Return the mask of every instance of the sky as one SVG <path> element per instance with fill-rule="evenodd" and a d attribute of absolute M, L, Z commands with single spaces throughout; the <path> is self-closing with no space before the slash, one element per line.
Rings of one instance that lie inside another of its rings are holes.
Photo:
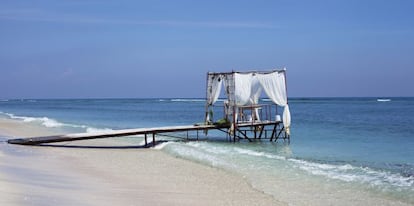
<path fill-rule="evenodd" d="M 288 97 L 363 97 L 414 96 L 414 1 L 406 0 L 257 0 L 222 1 L 218 0 L 201 1 L 193 0 L 153 0 L 149 1 L 133 0 L 42 0 L 32 1 L 0 0 L 0 99 L 27 98 L 112 98 L 205 97 L 206 72 L 287 69 Z"/>

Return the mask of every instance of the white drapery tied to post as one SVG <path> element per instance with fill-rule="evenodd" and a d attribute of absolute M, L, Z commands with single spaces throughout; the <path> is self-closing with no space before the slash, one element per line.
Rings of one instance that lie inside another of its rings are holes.
<path fill-rule="evenodd" d="M 218 100 L 222 86 L 223 75 L 213 76 L 214 75 L 210 76 L 209 77 L 208 82 L 207 101 L 207 102 L 209 106 L 212 105 Z M 206 115 L 206 122 L 210 122 L 211 120 L 211 118 L 209 112 Z"/>
<path fill-rule="evenodd" d="M 283 122 L 285 129 L 286 132 L 289 136 L 290 134 L 290 129 L 291 121 L 291 117 L 290 113 L 289 106 L 287 103 L 284 107 L 283 118 Z"/>
<path fill-rule="evenodd" d="M 234 74 L 235 88 L 235 101 L 237 106 L 241 106 L 249 104 L 258 104 L 258 99 L 262 91 L 263 90 L 270 99 L 276 104 L 284 107 L 283 118 L 283 123 L 287 133 L 290 135 L 290 130 L 291 118 L 287 98 L 286 86 L 284 73 L 276 71 L 267 74 L 253 73 L 244 74 L 236 73 Z"/>
<path fill-rule="evenodd" d="M 270 99 L 276 104 L 284 107 L 283 118 L 283 123 L 286 131 L 289 136 L 290 134 L 291 117 L 287 99 L 286 84 L 285 74 L 282 72 L 278 72 L 277 71 L 267 74 L 259 74 L 255 76 L 257 76 L 262 87 L 265 92 Z"/>
<path fill-rule="evenodd" d="M 222 75 L 217 75 L 219 76 L 212 76 L 209 78 L 209 82 L 210 86 L 207 97 L 208 104 L 211 105 L 212 105 L 218 100 L 222 86 L 222 82 L 223 78 Z"/>

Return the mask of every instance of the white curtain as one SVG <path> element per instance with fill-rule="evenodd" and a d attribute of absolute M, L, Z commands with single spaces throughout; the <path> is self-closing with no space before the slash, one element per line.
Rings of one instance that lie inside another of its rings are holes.
<path fill-rule="evenodd" d="M 218 99 L 221 91 L 222 85 L 223 76 L 221 75 L 210 75 L 208 84 L 210 85 L 209 90 L 207 94 L 207 102 L 209 105 L 213 105 Z"/>
<path fill-rule="evenodd" d="M 262 92 L 262 90 L 263 90 L 258 77 L 256 76 L 258 75 L 252 75 L 251 83 L 252 81 L 251 90 L 250 99 L 250 103 L 254 105 L 259 103 L 259 99 Z M 260 121 L 259 108 L 255 108 L 254 111 L 254 115 L 255 119 L 252 120 L 254 121 Z"/>
<path fill-rule="evenodd" d="M 209 106 L 214 104 L 218 99 L 220 95 L 221 89 L 222 88 L 223 76 L 221 75 L 209 75 L 208 78 L 208 83 L 207 100 L 206 115 L 206 122 L 210 122 L 212 117 L 210 117 L 210 113 L 211 112 L 207 111 L 208 107 Z"/>
<path fill-rule="evenodd" d="M 291 120 L 289 107 L 287 101 L 287 97 L 285 80 L 285 76 L 283 72 L 276 72 L 278 71 L 267 74 L 257 74 L 257 78 L 258 78 L 263 89 L 269 98 L 276 104 L 284 107 L 283 118 L 283 123 L 287 133 L 290 134 L 290 128 Z"/>
<path fill-rule="evenodd" d="M 291 117 L 289 107 L 287 103 L 285 107 L 284 106 L 283 119 L 283 123 L 285 127 L 286 131 L 287 134 L 290 135 L 290 129 L 291 121 Z"/>
<path fill-rule="evenodd" d="M 234 98 L 229 95 L 235 91 L 233 91 L 234 89 L 234 83 L 233 81 L 234 79 L 232 75 L 223 75 L 223 82 L 225 89 L 225 93 L 228 99 L 231 100 Z"/>
<path fill-rule="evenodd" d="M 273 72 L 269 74 L 257 74 L 258 77 L 261 85 L 267 95 L 274 103 L 284 107 L 287 103 L 287 97 L 285 83 L 284 74 L 282 73 L 277 72 Z"/>
<path fill-rule="evenodd" d="M 248 103 L 253 104 L 258 104 L 259 99 L 263 89 L 260 83 L 259 78 L 257 78 L 257 75 L 252 75 L 251 78 L 251 85 L 250 102 Z"/>
<path fill-rule="evenodd" d="M 245 74 L 236 73 L 234 74 L 235 90 L 235 102 L 237 106 L 240 106 L 248 104 L 250 101 L 251 100 L 252 74 Z"/>

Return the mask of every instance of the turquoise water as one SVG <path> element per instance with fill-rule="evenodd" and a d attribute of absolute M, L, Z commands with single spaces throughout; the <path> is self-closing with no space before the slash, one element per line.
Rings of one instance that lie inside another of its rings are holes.
<path fill-rule="evenodd" d="M 390 98 L 390 101 L 379 101 L 375 98 L 294 98 L 289 100 L 292 116 L 292 135 L 290 144 L 282 141 L 275 143 L 267 141 L 250 143 L 243 141 L 236 143 L 227 143 L 224 138 L 218 138 L 219 133 L 211 132 L 208 136 L 211 141 L 186 142 L 180 141 L 170 141 L 157 148 L 169 154 L 241 174 L 256 188 L 279 198 L 280 185 L 287 183 L 286 187 L 300 185 L 312 187 L 316 185 L 324 190 L 354 191 L 356 190 L 413 204 L 414 196 L 414 98 Z M 72 99 L 70 100 L 0 100 L 0 117 L 13 119 L 52 128 L 60 128 L 70 132 L 91 132 L 104 129 L 117 129 L 191 124 L 204 121 L 204 100 L 199 99 Z M 135 141 L 130 138 L 125 140 L 120 137 L 119 141 Z M 280 177 L 284 179 L 284 183 L 279 182 Z M 183 133 L 174 135 L 185 136 Z"/>

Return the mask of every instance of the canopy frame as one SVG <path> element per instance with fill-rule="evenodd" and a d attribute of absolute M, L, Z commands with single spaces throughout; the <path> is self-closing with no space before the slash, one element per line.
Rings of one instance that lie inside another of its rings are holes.
<path fill-rule="evenodd" d="M 224 116 L 223 118 L 231 124 L 229 133 L 233 133 L 237 128 L 237 124 L 241 108 L 256 108 L 254 113 L 258 116 L 258 100 L 263 91 L 270 98 L 274 105 L 284 107 L 283 118 L 284 129 L 288 136 L 290 133 L 290 114 L 287 97 L 286 68 L 280 70 L 262 71 L 242 71 L 220 72 L 207 72 L 207 79 L 205 124 L 213 124 L 213 118 L 211 112 L 211 107 L 215 104 L 219 97 L 223 85 L 226 98 L 224 102 Z M 269 119 L 262 119 L 259 121 L 271 121 L 271 115 Z"/>

